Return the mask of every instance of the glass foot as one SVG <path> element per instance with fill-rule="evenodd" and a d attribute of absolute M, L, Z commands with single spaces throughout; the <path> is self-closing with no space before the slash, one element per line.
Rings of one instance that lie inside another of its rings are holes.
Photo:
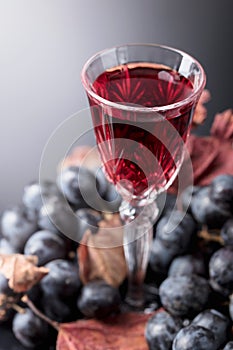
<path fill-rule="evenodd" d="M 153 285 L 145 284 L 143 286 L 143 294 L 141 300 L 142 302 L 137 302 L 133 299 L 132 299 L 127 296 L 121 305 L 121 312 L 140 312 L 145 313 L 147 314 L 152 313 L 160 308 L 161 306 L 159 299 L 159 292 L 157 287 Z"/>
<path fill-rule="evenodd" d="M 148 263 L 153 233 L 153 225 L 158 212 L 158 210 L 155 202 L 153 202 L 144 207 L 132 207 L 128 202 L 124 202 L 120 208 L 120 213 L 124 223 L 124 253 L 128 270 L 128 286 L 127 295 L 125 301 L 132 309 L 140 310 L 144 309 L 145 301 L 143 288 L 143 284 Z"/>

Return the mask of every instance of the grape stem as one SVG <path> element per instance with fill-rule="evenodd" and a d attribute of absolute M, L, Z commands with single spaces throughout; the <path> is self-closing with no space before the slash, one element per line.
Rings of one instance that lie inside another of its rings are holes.
<path fill-rule="evenodd" d="M 34 304 L 28 297 L 29 296 L 25 295 L 22 297 L 22 301 L 26 304 L 27 304 L 29 308 L 33 311 L 34 314 L 46 322 L 50 325 L 55 329 L 56 329 L 58 332 L 60 328 L 60 324 L 57 322 L 52 320 L 45 315 L 38 309 L 37 308 Z"/>
<path fill-rule="evenodd" d="M 12 309 L 14 309 L 17 313 L 24 314 L 26 312 L 25 309 L 17 304 L 13 304 L 11 305 Z"/>
<path fill-rule="evenodd" d="M 224 243 L 222 238 L 218 233 L 214 234 L 215 233 L 209 233 L 209 232 L 207 228 L 208 227 L 203 226 L 201 230 L 201 231 L 198 232 L 198 237 L 203 239 L 208 242 L 211 242 L 209 241 L 220 243 L 222 246 L 223 244 Z"/>

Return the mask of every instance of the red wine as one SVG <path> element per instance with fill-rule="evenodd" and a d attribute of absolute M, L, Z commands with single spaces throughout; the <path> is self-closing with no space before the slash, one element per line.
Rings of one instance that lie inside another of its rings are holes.
<path fill-rule="evenodd" d="M 91 106 L 98 105 L 91 110 L 97 142 L 107 176 L 109 180 L 120 187 L 122 194 L 132 195 L 138 198 L 143 198 L 152 191 L 159 191 L 168 185 L 176 175 L 182 162 L 183 150 L 183 144 L 186 140 L 194 107 L 193 103 L 187 103 L 178 108 L 171 108 L 156 114 L 150 107 L 166 106 L 184 100 L 192 94 L 193 88 L 192 82 L 177 72 L 164 66 L 147 63 L 131 63 L 110 69 L 101 74 L 94 82 L 92 88 L 96 94 L 109 101 L 130 106 L 145 107 L 145 111 L 138 112 L 132 109 L 111 107 L 100 104 L 93 97 L 89 96 Z"/>

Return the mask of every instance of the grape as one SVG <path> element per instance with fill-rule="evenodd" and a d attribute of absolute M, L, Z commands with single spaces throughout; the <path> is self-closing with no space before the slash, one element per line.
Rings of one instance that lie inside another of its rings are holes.
<path fill-rule="evenodd" d="M 38 223 L 41 229 L 49 230 L 57 233 L 59 232 L 79 243 L 81 236 L 78 230 L 78 223 L 75 214 L 72 210 L 68 204 L 64 199 L 56 198 L 51 198 L 43 204 L 39 212 L 39 216 Z"/>
<path fill-rule="evenodd" d="M 212 309 L 208 310 L 206 310 L 197 315 L 193 321 L 192 320 L 192 324 L 196 325 L 201 326 L 213 332 L 215 339 L 216 346 L 219 347 L 227 341 L 228 331 L 228 329 L 230 325 L 229 319 L 221 313 L 216 310 Z"/>
<path fill-rule="evenodd" d="M 173 259 L 173 260 L 169 268 L 168 275 L 171 276 L 188 275 L 195 274 L 203 276 L 207 275 L 206 274 L 206 270 L 204 260 L 202 256 L 200 255 L 186 255 L 182 256 L 179 256 Z"/>
<path fill-rule="evenodd" d="M 176 336 L 173 342 L 172 350 L 191 350 L 189 349 L 196 350 L 217 350 L 218 348 L 217 343 L 216 345 L 214 334 L 209 330 L 203 327 L 196 325 L 192 324 L 180 330 Z"/>
<path fill-rule="evenodd" d="M 63 323 L 66 322 L 76 321 L 78 317 L 78 311 L 77 307 L 74 302 L 73 304 L 67 300 L 64 300 L 60 298 L 56 295 L 43 295 L 42 298 L 42 309 L 45 314 L 51 319 L 57 322 Z"/>
<path fill-rule="evenodd" d="M 109 183 L 107 180 L 105 175 L 101 167 L 96 170 L 95 177 L 96 175 L 96 180 L 98 184 L 98 191 L 101 197 L 103 198 L 105 195 L 108 189 Z"/>
<path fill-rule="evenodd" d="M 166 196 L 165 206 L 164 206 L 162 214 L 163 216 L 170 212 L 172 210 L 176 208 L 176 204 L 177 196 L 173 194 L 167 193 Z"/>
<path fill-rule="evenodd" d="M 164 216 L 166 215 L 174 209 L 176 209 L 176 204 L 177 196 L 173 194 L 165 192 L 160 193 L 156 199 L 156 204 L 158 208 L 159 212 L 158 217 Z"/>
<path fill-rule="evenodd" d="M 221 236 L 223 240 L 225 245 L 228 245 L 233 246 L 233 218 L 228 220 L 227 220 L 221 230 Z"/>
<path fill-rule="evenodd" d="M 42 291 L 47 295 L 57 295 L 61 297 L 70 297 L 74 296 L 76 297 L 79 291 L 81 284 L 79 277 L 79 272 L 78 265 L 66 260 L 59 259 L 52 261 L 44 266 L 49 269 L 49 273 L 42 279 L 40 283 Z"/>
<path fill-rule="evenodd" d="M 221 228 L 226 221 L 232 216 L 230 212 L 226 210 L 212 200 L 210 196 L 210 187 L 204 187 L 199 190 L 195 195 L 191 203 L 191 210 L 194 217 L 198 223 L 206 225 L 210 228 Z"/>
<path fill-rule="evenodd" d="M 209 288 L 207 280 L 199 276 L 195 275 L 189 276 L 171 276 L 164 280 L 160 286 L 159 293 L 162 304 L 166 310 L 175 316 L 189 316 L 197 313 L 201 311 L 208 300 L 209 292 Z"/>
<path fill-rule="evenodd" d="M 44 266 L 49 269 L 49 273 L 41 280 L 40 285 L 42 293 L 42 307 L 46 315 L 52 319 L 58 322 L 63 322 L 74 321 L 78 316 L 78 312 L 76 302 L 79 292 L 81 285 L 78 272 L 78 265 L 66 260 L 59 259 L 50 262 Z"/>
<path fill-rule="evenodd" d="M 19 253 L 22 251 L 19 249 L 14 248 L 16 247 L 11 246 L 11 245 L 7 239 L 2 238 L 1 240 L 0 238 L 0 254 L 12 254 Z"/>
<path fill-rule="evenodd" d="M 98 230 L 98 224 L 102 219 L 103 221 L 103 217 L 101 213 L 96 211 L 89 208 L 84 208 L 76 211 L 76 215 L 78 220 L 78 231 L 80 235 L 81 238 L 88 228 L 92 233 L 96 233 Z"/>
<path fill-rule="evenodd" d="M 52 197 L 57 196 L 57 197 L 61 196 L 61 194 L 56 184 L 50 181 L 44 181 L 39 183 L 35 181 L 29 184 L 30 185 L 25 186 L 23 195 L 22 200 L 26 207 L 30 208 L 30 209 L 35 211 L 38 212 L 45 201 Z"/>
<path fill-rule="evenodd" d="M 17 252 L 23 252 L 24 246 L 29 237 L 36 231 L 37 225 L 36 221 L 31 219 L 28 215 L 27 211 L 24 206 L 21 205 L 7 210 L 3 212 L 1 220 L 1 225 L 2 235 L 9 243 L 12 248 Z"/>
<path fill-rule="evenodd" d="M 231 341 L 227 343 L 223 349 L 224 350 L 233 350 L 233 341 Z"/>
<path fill-rule="evenodd" d="M 69 202 L 74 203 L 72 204 L 78 205 L 84 200 L 88 199 L 87 205 L 90 205 L 89 200 L 93 205 L 93 199 L 95 203 L 99 199 L 95 196 L 98 195 L 99 186 L 100 186 L 98 181 L 93 173 L 88 168 L 71 166 L 62 170 L 58 177 L 57 182 L 60 189 Z M 85 194 L 85 198 L 83 197 Z M 94 207 L 96 206 L 91 205 Z"/>
<path fill-rule="evenodd" d="M 33 348 L 40 345 L 45 341 L 48 334 L 48 327 L 47 323 L 39 318 L 28 308 L 26 308 L 24 313 L 19 313 L 14 316 L 12 329 L 15 336 L 24 346 L 29 348 Z"/>
<path fill-rule="evenodd" d="M 98 168 L 95 174 L 96 178 L 96 183 L 97 191 L 99 194 L 101 198 L 95 200 L 95 208 L 104 212 L 106 211 L 109 212 L 118 212 L 119 210 L 120 205 L 122 201 L 122 197 L 120 195 L 117 191 L 114 185 L 108 181 L 106 177 L 102 168 Z"/>
<path fill-rule="evenodd" d="M 167 248 L 169 247 L 164 246 L 163 242 L 159 242 L 161 241 L 157 239 L 154 239 L 151 249 L 150 254 L 149 263 L 152 270 L 157 273 L 167 274 L 169 266 L 172 260 L 176 254 L 172 248 Z"/>
<path fill-rule="evenodd" d="M 172 212 L 172 215 L 168 214 L 162 217 L 158 223 L 156 231 L 156 239 L 160 240 L 163 244 L 165 246 L 176 252 L 176 254 L 180 254 L 186 252 L 191 242 L 191 240 L 196 230 L 196 225 L 192 217 L 188 214 L 184 215 L 185 214 L 177 210 Z"/>
<path fill-rule="evenodd" d="M 230 295 L 233 290 L 233 247 L 226 246 L 220 249 L 212 255 L 209 264 L 209 268 L 210 282 L 213 289 L 217 291 L 226 296 Z"/>
<path fill-rule="evenodd" d="M 145 332 L 145 336 L 150 349 L 151 350 L 166 350 L 170 349 L 174 338 L 182 326 L 182 322 L 179 318 L 175 318 L 165 311 L 161 311 L 156 314 L 149 319 L 146 325 Z"/>
<path fill-rule="evenodd" d="M 38 266 L 44 265 L 50 261 L 56 259 L 61 258 L 65 258 L 67 253 L 66 248 L 65 242 L 61 237 L 54 233 L 47 230 L 42 230 L 35 233 L 30 237 L 25 246 L 24 253 L 26 255 L 36 255 L 38 258 Z"/>
<path fill-rule="evenodd" d="M 210 188 L 210 197 L 225 210 L 230 211 L 233 209 L 233 175 L 224 174 L 216 177 L 215 178 L 211 183 Z"/>
<path fill-rule="evenodd" d="M 192 213 L 191 212 L 191 203 L 192 199 L 199 190 L 201 188 L 198 186 L 188 186 L 182 193 L 181 197 L 182 203 L 182 208 L 184 212 Z"/>
<path fill-rule="evenodd" d="M 120 194 L 117 191 L 114 185 L 110 183 L 108 183 L 107 191 L 106 192 L 103 198 L 106 201 L 102 203 L 101 204 L 103 212 L 107 211 L 108 212 L 118 212 L 121 204 L 122 202 L 122 198 Z"/>
<path fill-rule="evenodd" d="M 114 288 L 103 281 L 92 281 L 85 285 L 82 289 L 81 294 L 78 300 L 78 307 L 83 314 L 88 317 L 104 318 L 114 312 L 118 311 L 120 302 L 120 297 L 118 289 Z"/>
<path fill-rule="evenodd" d="M 27 295 L 30 301 L 32 301 L 35 306 L 39 309 L 41 309 L 42 303 L 42 292 L 39 283 L 37 283 L 26 292 Z"/>

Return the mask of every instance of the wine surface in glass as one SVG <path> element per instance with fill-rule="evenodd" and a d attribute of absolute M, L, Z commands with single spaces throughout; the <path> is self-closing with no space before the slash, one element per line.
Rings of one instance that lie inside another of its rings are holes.
<path fill-rule="evenodd" d="M 93 82 L 92 89 L 96 94 L 109 101 L 130 106 L 149 108 L 147 113 L 136 112 L 131 109 L 104 108 L 97 103 L 93 97 L 89 96 L 90 106 L 97 106 L 92 111 L 92 115 L 97 143 L 108 179 L 117 186 L 123 196 L 128 197 L 133 196 L 142 200 L 151 193 L 160 192 L 169 186 L 177 174 L 183 158 L 183 144 L 186 140 L 194 107 L 193 103 L 188 102 L 177 109 L 171 108 L 173 115 L 168 108 L 156 114 L 151 107 L 166 106 L 187 99 L 193 92 L 193 85 L 191 81 L 180 74 L 176 71 L 164 66 L 150 63 L 140 62 L 118 66 L 104 72 Z"/>

